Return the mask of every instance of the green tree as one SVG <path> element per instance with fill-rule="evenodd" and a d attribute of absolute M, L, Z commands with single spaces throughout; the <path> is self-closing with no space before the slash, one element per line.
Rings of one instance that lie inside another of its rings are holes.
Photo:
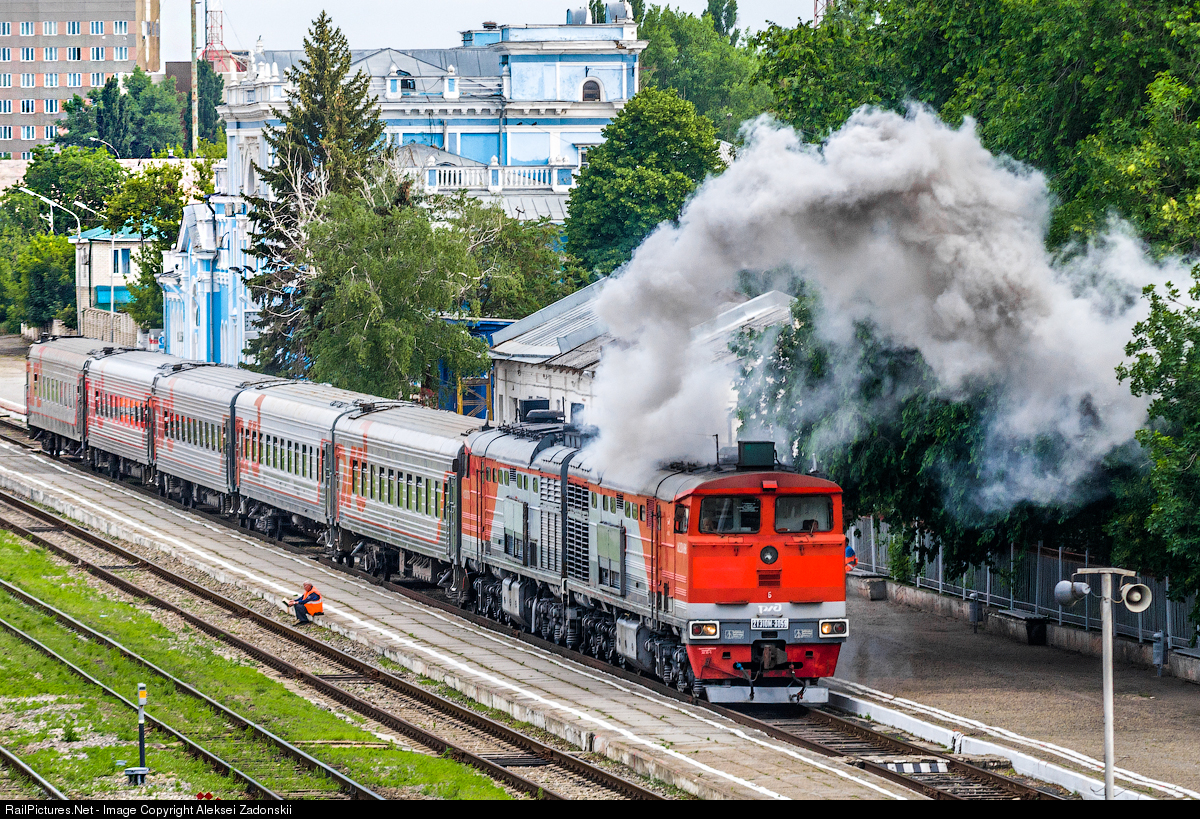
<path fill-rule="evenodd" d="M 176 90 L 174 77 L 167 77 L 156 83 L 139 67 L 135 67 L 134 72 L 125 78 L 125 92 L 132 102 L 130 125 L 130 157 L 148 158 L 168 147 L 182 145 L 184 139 L 181 120 L 183 106 Z"/>
<path fill-rule="evenodd" d="M 738 14 L 737 0 L 709 0 L 705 14 L 709 17 L 716 32 L 722 36 L 729 38 L 730 43 L 736 45 L 740 32 L 735 28 Z"/>
<path fill-rule="evenodd" d="M 350 77 L 351 54 L 346 38 L 323 11 L 304 40 L 305 56 L 285 74 L 291 89 L 287 111 L 272 110 L 280 125 L 267 131 L 265 137 L 275 161 L 267 169 L 255 165 L 255 171 L 271 190 L 273 197 L 247 197 L 253 207 L 254 243 L 250 251 L 261 260 L 260 272 L 246 281 L 253 297 L 264 308 L 260 316 L 259 337 L 251 343 L 250 352 L 266 371 L 304 374 L 313 358 L 307 345 L 312 336 L 310 323 L 315 314 L 305 291 L 314 274 L 303 269 L 302 253 L 309 240 L 309 227 L 318 216 L 317 202 L 331 194 L 347 194 L 365 182 L 379 156 L 383 126 L 375 98 L 369 94 L 369 77 L 363 70 Z"/>
<path fill-rule="evenodd" d="M 568 250 L 589 269 L 606 274 L 628 260 L 637 246 L 660 222 L 677 219 L 688 196 L 705 176 L 722 168 L 712 122 L 696 114 L 694 106 L 669 90 L 646 88 L 635 95 L 617 117 L 604 129 L 605 142 L 588 153 L 588 163 L 571 194 L 565 228 Z"/>
<path fill-rule="evenodd" d="M 736 48 L 728 30 L 723 30 L 711 12 L 699 17 L 666 7 L 650 6 L 639 27 L 639 36 L 647 40 L 648 45 L 641 58 L 644 83 L 676 90 L 680 97 L 693 103 L 698 112 L 710 119 L 723 139 L 734 141 L 742 124 L 765 111 L 771 102 L 771 92 L 764 84 L 754 81 L 759 62 L 752 48 Z M 729 0 L 711 0 L 710 7 L 720 6 L 719 14 L 736 16 L 736 4 Z"/>
<path fill-rule="evenodd" d="M 1195 512 L 1200 506 L 1200 468 L 1196 465 L 1200 444 L 1200 266 L 1192 270 L 1193 284 L 1186 294 L 1170 282 L 1160 291 L 1151 285 L 1143 292 L 1150 305 L 1149 317 L 1135 326 L 1134 337 L 1125 350 L 1131 361 L 1118 369 L 1119 378 L 1129 381 L 1133 394 L 1152 398 L 1149 409 L 1152 425 L 1138 433 L 1138 440 L 1150 454 L 1150 466 L 1142 486 L 1132 485 L 1135 496 L 1131 514 L 1116 517 L 1110 527 L 1120 546 L 1118 556 L 1147 571 L 1171 578 L 1172 595 L 1180 599 L 1200 592 L 1200 520 Z"/>
<path fill-rule="evenodd" d="M 34 326 L 44 326 L 65 311 L 74 311 L 75 301 L 74 247 L 65 236 L 37 235 L 30 239 L 16 259 L 13 278 L 5 283 L 19 320 Z"/>
<path fill-rule="evenodd" d="M 572 259 L 556 248 L 560 238 L 560 229 L 546 218 L 524 221 L 509 217 L 500 206 L 486 204 L 464 193 L 453 197 L 444 207 L 447 223 L 461 233 L 469 249 L 477 284 L 464 293 L 463 302 L 472 315 L 516 319 L 522 318 L 584 286 L 588 276 Z"/>
<path fill-rule="evenodd" d="M 36 265 L 32 273 L 34 282 L 32 303 L 29 298 L 28 277 L 33 258 L 46 258 L 48 245 L 42 244 L 31 250 L 31 242 L 47 233 L 51 226 L 44 217 L 49 207 L 18 189 L 23 186 L 62 204 L 79 215 L 83 229 L 94 227 L 99 221 L 88 211 L 73 204 L 77 199 L 97 210 L 102 210 L 105 201 L 120 183 L 125 171 L 104 149 L 69 147 L 57 152 L 46 146 L 34 147 L 33 155 L 20 184 L 11 186 L 0 198 L 0 317 L 10 331 L 15 331 L 22 321 L 30 321 L 25 312 L 30 302 L 37 308 L 43 299 L 44 265 Z M 54 233 L 60 236 L 74 233 L 77 227 L 73 217 L 55 208 Z M 59 296 L 52 285 L 46 301 L 53 303 Z M 72 289 L 65 304 L 74 304 Z M 64 316 L 73 323 L 73 312 Z"/>
<path fill-rule="evenodd" d="M 132 127 L 132 100 L 121 92 L 117 76 L 111 76 L 99 94 L 99 100 L 96 112 L 96 128 L 99 140 L 107 143 L 119 158 L 130 158 L 133 138 Z"/>
<path fill-rule="evenodd" d="M 137 280 L 129 283 L 131 300 L 125 309 L 142 328 L 163 327 L 163 294 L 155 276 L 162 274 L 163 254 L 173 246 L 180 228 L 184 207 L 189 197 L 182 185 L 183 167 L 176 162 L 149 166 L 128 178 L 110 199 L 106 213 L 106 227 L 114 232 L 129 228 L 139 233 L 142 241 L 135 258 L 139 273 Z"/>
<path fill-rule="evenodd" d="M 21 185 L 63 205 L 78 214 L 84 230 L 99 224 L 99 219 L 89 211 L 74 206 L 74 201 L 80 201 L 97 211 L 103 211 L 106 201 L 118 187 L 126 173 L 104 148 L 68 147 L 56 152 L 48 146 L 36 146 L 33 151 L 33 159 L 27 167 Z M 46 212 L 48 206 L 18 190 L 18 186 L 13 186 L 4 193 L 0 208 L 14 223 L 29 232 L 48 231 L 48 224 L 38 215 Z M 74 233 L 77 225 L 72 217 L 55 209 L 55 233 Z"/>
<path fill-rule="evenodd" d="M 214 70 L 209 62 L 202 60 L 198 62 L 197 74 L 198 78 L 198 119 L 200 139 L 216 145 L 224 145 L 226 140 L 224 123 L 220 118 L 216 110 L 223 100 L 223 77 Z M 191 116 L 184 116 L 183 137 L 185 144 L 191 145 Z M 187 102 L 183 101 L 183 110 L 188 112 Z"/>
<path fill-rule="evenodd" d="M 1200 252 L 1200 120 L 1193 86 L 1164 71 L 1149 85 L 1149 100 L 1137 116 L 1142 126 L 1117 129 L 1091 135 L 1081 143 L 1074 169 L 1078 182 L 1076 195 L 1056 211 L 1051 236 L 1055 244 L 1088 237 L 1103 229 L 1113 211 L 1135 222 L 1141 235 L 1161 254 L 1176 254 L 1194 259 Z"/>
<path fill-rule="evenodd" d="M 62 129 L 55 139 L 56 145 L 94 147 L 93 137 L 108 143 L 120 158 L 148 158 L 169 147 L 182 145 L 183 135 L 180 120 L 182 105 L 174 86 L 174 78 L 166 78 L 156 83 L 138 66 L 125 79 L 123 92 L 116 76 L 110 77 L 102 89 L 91 89 L 86 98 L 76 95 L 64 104 L 65 119 L 61 121 Z"/>
<path fill-rule="evenodd" d="M 462 314 L 464 299 L 479 277 L 462 230 L 434 223 L 426 209 L 412 206 L 377 207 L 361 197 L 334 194 L 321 205 L 326 218 L 314 223 L 308 260 L 319 272 L 308 288 L 308 298 L 320 300 L 311 347 L 313 378 L 377 395 L 410 397 L 430 382 L 439 359 L 455 372 L 478 372 L 486 362 L 486 344 L 470 336 L 465 326 L 444 321 L 444 316 Z"/>

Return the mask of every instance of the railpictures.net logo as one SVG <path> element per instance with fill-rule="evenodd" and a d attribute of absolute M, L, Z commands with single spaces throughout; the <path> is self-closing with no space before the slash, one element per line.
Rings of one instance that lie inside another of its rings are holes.
<path fill-rule="evenodd" d="M 171 805 L 141 804 L 111 804 L 81 803 L 69 805 L 5 804 L 5 816 L 21 817 L 86 816 L 120 817 L 120 819 L 132 819 L 136 817 L 150 817 L 154 819 L 183 819 L 187 817 L 236 816 L 275 816 L 288 817 L 293 815 L 293 805 L 266 806 L 225 802 L 199 802 L 195 804 Z"/>

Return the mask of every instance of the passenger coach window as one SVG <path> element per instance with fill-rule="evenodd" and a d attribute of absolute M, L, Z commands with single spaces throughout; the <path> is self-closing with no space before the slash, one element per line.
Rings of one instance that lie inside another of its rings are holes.
<path fill-rule="evenodd" d="M 706 497 L 701 500 L 699 531 L 703 533 L 754 533 L 759 530 L 761 513 L 761 500 L 757 497 L 728 496 L 730 497 Z"/>
<path fill-rule="evenodd" d="M 829 531 L 833 528 L 833 512 L 831 495 L 807 495 L 805 496 L 785 496 L 776 498 L 775 525 L 776 531 L 781 533 L 796 532 Z"/>

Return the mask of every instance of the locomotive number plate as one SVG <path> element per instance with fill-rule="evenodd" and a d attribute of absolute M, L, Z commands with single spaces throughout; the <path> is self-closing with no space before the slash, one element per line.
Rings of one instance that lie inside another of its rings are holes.
<path fill-rule="evenodd" d="M 751 621 L 751 630 L 786 630 L 788 627 L 788 618 L 753 618 Z"/>

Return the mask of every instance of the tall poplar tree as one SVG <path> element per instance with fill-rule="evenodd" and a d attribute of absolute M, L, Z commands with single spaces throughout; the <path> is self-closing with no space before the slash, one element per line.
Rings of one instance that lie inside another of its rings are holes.
<path fill-rule="evenodd" d="M 311 363 L 310 346 L 311 329 L 322 303 L 305 297 L 313 272 L 303 266 L 301 253 L 308 237 L 308 225 L 317 215 L 316 201 L 330 194 L 345 194 L 357 189 L 381 151 L 383 127 L 376 99 L 369 94 L 370 75 L 361 70 L 351 76 L 351 54 L 346 38 L 324 10 L 313 24 L 304 42 L 305 57 L 285 73 L 291 90 L 286 111 L 272 110 L 280 124 L 264 134 L 274 160 L 266 167 L 255 166 L 254 171 L 270 191 L 265 197 L 246 196 L 254 211 L 254 242 L 251 252 L 261 260 L 259 272 L 246 280 L 252 295 L 261 306 L 258 337 L 249 346 L 260 367 L 268 371 L 303 376 Z"/>

